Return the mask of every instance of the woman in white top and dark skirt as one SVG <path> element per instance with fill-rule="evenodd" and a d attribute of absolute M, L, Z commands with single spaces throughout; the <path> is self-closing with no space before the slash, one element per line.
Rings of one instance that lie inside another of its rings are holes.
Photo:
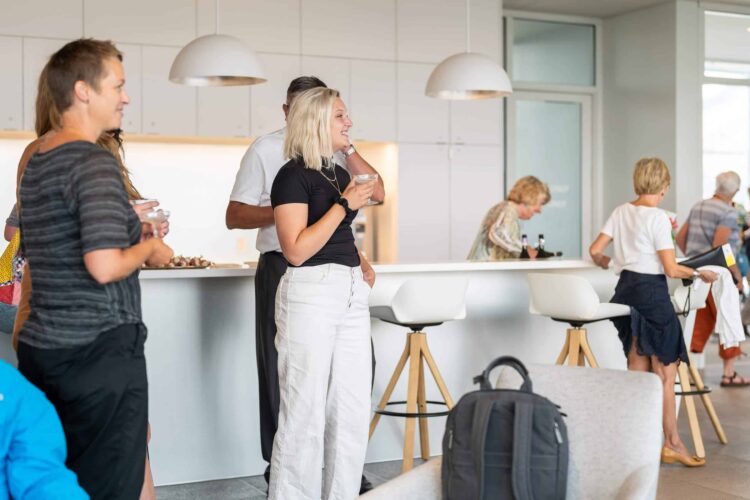
<path fill-rule="evenodd" d="M 705 465 L 705 459 L 690 455 L 679 435 L 676 422 L 674 387 L 678 362 L 689 362 L 681 325 L 673 309 L 666 278 L 699 278 L 708 283 L 716 281 L 717 275 L 710 271 L 699 271 L 677 264 L 671 232 L 672 226 L 666 213 L 658 208 L 670 186 L 670 175 L 666 164 L 659 158 L 643 158 L 636 163 L 633 179 L 635 192 L 638 196 L 637 200 L 618 206 L 612 213 L 601 232 L 590 248 L 591 257 L 598 266 L 607 269 L 610 261 L 603 253 L 611 242 L 614 247 L 614 270 L 620 277 L 611 302 L 631 306 L 631 316 L 613 319 L 628 361 L 628 369 L 638 371 L 653 371 L 661 378 L 663 385 L 663 428 L 665 440 L 662 452 L 662 462 L 671 463 L 678 462 L 691 467 Z"/>
<path fill-rule="evenodd" d="M 358 495 L 368 439 L 371 374 L 370 320 L 368 304 L 369 286 L 364 280 L 351 226 L 358 209 L 365 205 L 373 192 L 376 183 L 355 184 L 347 171 L 332 161 L 334 152 L 349 146 L 348 131 L 352 124 L 337 90 L 316 88 L 298 94 L 288 113 L 284 155 L 291 160 L 280 169 L 272 185 L 271 198 L 280 246 L 289 266 L 277 289 L 275 310 L 280 396 L 279 420 L 272 451 L 269 498 L 273 500 L 300 499 L 350 500 Z"/>

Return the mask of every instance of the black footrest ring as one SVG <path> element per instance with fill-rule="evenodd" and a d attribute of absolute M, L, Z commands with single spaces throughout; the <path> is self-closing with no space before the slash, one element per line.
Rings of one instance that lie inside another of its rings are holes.
<path fill-rule="evenodd" d="M 376 408 L 374 412 L 381 415 L 408 418 L 430 418 L 434 417 L 445 416 L 449 414 L 450 410 L 435 412 L 416 412 L 412 413 L 406 412 L 398 412 L 386 410 L 380 410 Z M 426 404 L 435 404 L 445 406 L 448 404 L 443 401 L 426 400 Z M 404 404 L 408 401 L 392 401 L 385 404 L 386 406 L 393 405 Z"/>

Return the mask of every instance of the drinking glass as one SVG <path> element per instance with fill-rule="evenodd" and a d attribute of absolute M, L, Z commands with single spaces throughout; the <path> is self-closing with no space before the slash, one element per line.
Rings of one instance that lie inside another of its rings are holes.
<path fill-rule="evenodd" d="M 165 222 L 169 219 L 170 211 L 161 209 L 157 209 L 152 211 L 145 214 L 145 218 L 148 222 L 152 224 L 154 238 L 159 236 L 159 228 L 163 222 Z"/>
<path fill-rule="evenodd" d="M 372 181 L 378 181 L 378 174 L 360 174 L 355 176 L 355 184 L 363 184 Z M 368 199 L 366 206 L 378 205 L 379 202 Z"/>

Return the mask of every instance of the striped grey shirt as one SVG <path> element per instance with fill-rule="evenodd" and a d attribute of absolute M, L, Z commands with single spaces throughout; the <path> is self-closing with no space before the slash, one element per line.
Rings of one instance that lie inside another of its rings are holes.
<path fill-rule="evenodd" d="M 23 251 L 28 260 L 32 283 L 31 312 L 20 333 L 19 340 L 36 348 L 51 349 L 84 345 L 94 341 L 99 334 L 124 324 L 137 324 L 144 328 L 141 319 L 140 289 L 137 271 L 124 279 L 103 285 L 96 282 L 85 268 L 83 255 L 94 250 L 127 248 L 140 241 L 141 224 L 131 207 L 115 160 L 111 154 L 95 144 L 83 141 L 76 141 L 61 145 L 50 151 L 33 155 L 29 161 L 20 186 L 20 217 Z"/>
<path fill-rule="evenodd" d="M 688 230 L 685 255 L 691 257 L 706 252 L 713 247 L 714 234 L 719 227 L 727 227 L 732 230 L 728 241 L 735 252 L 739 245 L 739 228 L 736 209 L 730 205 L 718 199 L 712 198 L 700 202 L 693 206 L 687 219 Z"/>

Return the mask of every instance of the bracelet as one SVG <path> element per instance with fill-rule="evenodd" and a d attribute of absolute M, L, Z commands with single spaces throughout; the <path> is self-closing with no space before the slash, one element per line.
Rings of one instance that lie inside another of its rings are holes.
<path fill-rule="evenodd" d="M 697 270 L 693 270 L 693 275 L 692 273 L 693 278 L 699 278 L 700 276 L 700 272 Z"/>

